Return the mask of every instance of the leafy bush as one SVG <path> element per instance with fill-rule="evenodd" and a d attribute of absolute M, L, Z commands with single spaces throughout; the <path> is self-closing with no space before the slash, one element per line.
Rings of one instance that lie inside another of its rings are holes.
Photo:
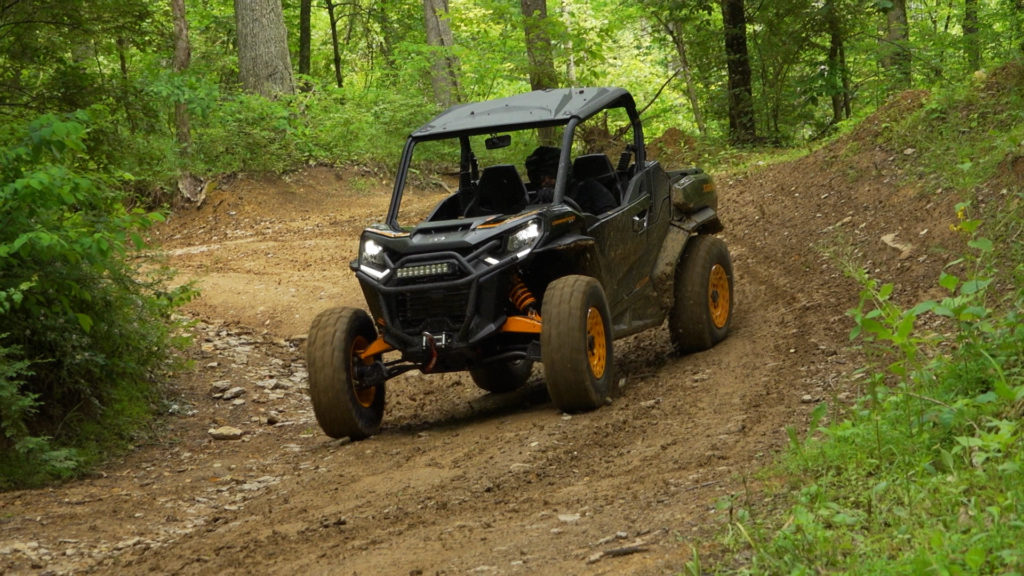
<path fill-rule="evenodd" d="M 46 114 L 29 125 L 21 143 L 0 151 L 0 335 L 0 413 L 3 417 L 3 436 L 0 440 L 0 485 L 29 482 L 73 472 L 119 441 L 147 417 L 155 389 L 157 371 L 167 362 L 174 335 L 170 312 L 192 294 L 189 287 L 165 290 L 168 273 L 133 251 L 145 246 L 141 233 L 161 216 L 124 209 L 105 174 L 91 171 L 92 164 L 85 147 L 89 116 L 81 112 L 66 118 Z"/>

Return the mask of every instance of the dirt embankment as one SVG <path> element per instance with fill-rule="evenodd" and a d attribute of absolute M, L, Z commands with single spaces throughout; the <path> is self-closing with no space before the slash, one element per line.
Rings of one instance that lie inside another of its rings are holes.
<path fill-rule="evenodd" d="M 176 380 L 176 400 L 157 440 L 90 478 L 53 489 L 0 494 L 0 573 L 354 574 L 669 574 L 681 571 L 696 544 L 704 555 L 716 553 L 709 538 L 729 514 L 714 507 L 721 498 L 762 499 L 752 473 L 786 442 L 785 427 L 804 428 L 808 411 L 820 401 L 842 404 L 859 391 L 849 374 L 860 360 L 848 347 L 846 310 L 855 305 L 858 288 L 814 247 L 822 243 L 844 246 L 908 301 L 927 295 L 956 243 L 949 230 L 956 198 L 940 190 L 897 184 L 901 167 L 913 154 L 879 147 L 870 120 L 852 136 L 800 160 L 719 177 L 722 215 L 735 266 L 737 306 L 733 334 L 714 350 L 682 358 L 671 354 L 665 327 L 617 343 L 618 374 L 625 389 L 610 407 L 570 417 L 550 407 L 539 370 L 525 390 L 507 396 L 486 395 L 466 377 L 408 374 L 390 383 L 383 433 L 364 442 L 333 441 L 319 432 L 306 397 L 302 337 L 315 313 L 332 305 L 362 306 L 362 297 L 348 268 L 360 230 L 383 215 L 390 190 L 375 175 L 315 168 L 284 178 L 234 179 L 214 190 L 199 209 L 180 210 L 157 233 L 173 264 L 204 293 L 187 311 L 197 319 L 194 369 Z M 876 120 L 917 105 L 921 99 L 909 94 Z M 208 431 L 224 427 L 239 429 L 241 438 L 217 441 Z M 436 194 L 422 192 L 424 206 L 434 203 Z"/>

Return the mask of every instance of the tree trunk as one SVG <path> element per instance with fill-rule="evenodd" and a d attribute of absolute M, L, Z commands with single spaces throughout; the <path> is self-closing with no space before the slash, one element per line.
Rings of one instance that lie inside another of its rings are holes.
<path fill-rule="evenodd" d="M 205 197 L 205 190 L 202 180 L 195 176 L 186 168 L 191 150 L 190 120 L 187 105 L 184 101 L 179 100 L 174 103 L 174 111 L 175 131 L 179 157 L 186 167 L 179 172 L 178 179 L 178 190 L 186 200 L 201 204 Z M 186 15 L 185 0 L 171 0 L 173 24 L 173 37 L 174 49 L 172 63 L 173 70 L 178 76 L 184 73 L 189 69 L 191 58 L 191 53 L 188 24 Z"/>
<path fill-rule="evenodd" d="M 547 15 L 546 0 L 521 0 L 521 8 L 524 19 L 524 29 L 529 68 L 528 73 L 531 86 L 534 90 L 538 90 L 554 88 L 558 86 L 557 75 L 553 63 L 552 44 L 546 21 Z"/>
<path fill-rule="evenodd" d="M 1017 44 L 1017 48 L 1020 53 L 1019 56 L 1024 56 L 1024 0 L 1016 0 L 1014 6 L 1015 4 L 1016 9 L 1012 16 L 1013 20 L 1012 26 L 1014 33 L 1013 42 Z"/>
<path fill-rule="evenodd" d="M 240 79 L 244 89 L 248 92 L 268 97 L 274 97 L 281 94 L 290 94 L 295 92 L 285 25 L 280 0 L 234 0 Z"/>
<path fill-rule="evenodd" d="M 981 69 L 981 47 L 978 35 L 979 31 L 979 23 L 978 4 L 977 0 L 965 0 L 964 7 L 963 36 L 965 54 L 969 70 L 974 71 Z"/>
<path fill-rule="evenodd" d="M 309 76 L 311 68 L 311 22 L 312 0 L 300 0 L 299 19 L 299 24 L 298 71 L 300 75 Z M 308 92 L 312 87 L 304 80 L 301 89 Z"/>
<path fill-rule="evenodd" d="M 731 141 L 738 144 L 751 143 L 756 140 L 756 129 L 752 91 L 751 71 L 747 46 L 744 0 L 721 0 L 728 76 L 728 101 L 730 136 Z"/>
<path fill-rule="evenodd" d="M 122 103 L 130 134 L 135 134 L 138 128 L 136 118 L 131 105 L 132 101 L 130 87 L 127 51 L 129 46 L 128 40 L 125 36 L 120 36 L 114 41 L 117 49 L 121 78 L 121 83 L 120 87 Z"/>
<path fill-rule="evenodd" d="M 335 11 L 336 6 L 332 0 L 325 0 L 325 4 L 328 12 L 329 18 L 332 41 L 333 57 L 333 67 L 337 88 L 343 88 L 343 79 L 341 63 L 341 57 L 337 24 L 337 19 Z"/>
<path fill-rule="evenodd" d="M 171 4 L 173 19 L 173 29 L 174 49 L 172 66 L 175 73 L 180 74 L 184 72 L 189 68 L 191 59 L 189 33 L 184 0 L 171 0 Z M 183 156 L 187 156 L 191 145 L 190 124 L 190 119 L 186 103 L 182 101 L 176 101 L 174 111 L 176 139 Z"/>
<path fill-rule="evenodd" d="M 562 0 L 561 5 L 562 18 L 566 26 L 566 34 L 567 40 L 564 47 L 566 55 L 566 78 L 569 86 L 576 86 L 576 70 L 571 25 L 572 21 L 571 6 L 566 0 Z"/>
<path fill-rule="evenodd" d="M 838 12 L 839 8 L 836 0 L 830 0 L 826 5 L 826 24 L 829 31 L 830 40 L 828 58 L 828 86 L 832 103 L 833 116 L 831 124 L 835 124 L 851 116 L 850 91 L 850 84 L 848 71 L 846 66 L 844 33 L 840 16 Z"/>
<path fill-rule="evenodd" d="M 460 90 L 458 82 L 458 73 L 459 63 L 450 50 L 454 43 L 451 29 L 448 23 L 449 13 L 449 7 L 448 0 L 423 0 L 426 27 L 427 43 L 433 49 L 431 69 L 431 82 L 436 102 L 443 108 L 447 108 L 460 100 Z"/>
<path fill-rule="evenodd" d="M 909 27 L 906 4 L 906 0 L 892 0 L 892 7 L 886 11 L 887 24 L 885 56 L 883 58 L 883 66 L 895 73 L 896 86 L 901 89 L 906 89 L 910 87 L 912 82 L 911 55 L 909 48 Z"/>
<path fill-rule="evenodd" d="M 379 45 L 381 56 L 387 69 L 394 70 L 398 68 L 398 63 L 394 56 L 394 40 L 401 36 L 398 29 L 399 25 L 395 22 L 389 2 L 370 2 L 369 18 L 376 21 L 377 26 L 380 31 L 380 40 Z"/>
<path fill-rule="evenodd" d="M 693 78 L 693 74 L 689 63 L 686 45 L 683 37 L 684 25 L 679 22 L 665 22 L 663 26 L 673 41 L 685 82 L 687 95 L 698 131 L 703 136 L 707 136 L 707 128 Z"/>
<path fill-rule="evenodd" d="M 546 0 L 521 0 L 521 10 L 524 18 L 523 25 L 529 66 L 528 73 L 531 86 L 533 90 L 551 89 L 558 86 L 557 74 L 553 62 L 551 38 L 547 28 L 547 15 Z M 537 130 L 538 143 L 542 145 L 558 145 L 556 130 L 552 128 L 541 128 Z"/>

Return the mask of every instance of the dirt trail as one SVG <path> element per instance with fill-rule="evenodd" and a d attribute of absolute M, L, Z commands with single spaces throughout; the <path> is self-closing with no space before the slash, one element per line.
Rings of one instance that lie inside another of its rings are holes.
<path fill-rule="evenodd" d="M 524 391 L 502 396 L 484 394 L 467 377 L 408 374 L 390 384 L 383 433 L 364 442 L 333 441 L 318 431 L 306 396 L 303 336 L 314 314 L 332 305 L 362 306 L 362 296 L 346 264 L 353 258 L 359 230 L 383 215 L 390 190 L 373 174 L 313 168 L 286 178 L 238 179 L 221 184 L 199 209 L 180 210 L 157 232 L 172 265 L 199 285 L 204 295 L 187 308 L 196 319 L 195 369 L 177 379 L 172 413 L 160 426 L 159 441 L 140 449 L 91 478 L 53 489 L 0 494 L 0 573 L 350 574 L 671 574 L 680 572 L 697 544 L 704 556 L 718 554 L 709 538 L 729 514 L 714 507 L 726 495 L 745 502 L 762 498 L 752 473 L 786 443 L 786 427 L 804 428 L 808 412 L 820 401 L 841 405 L 859 391 L 848 375 L 860 360 L 848 347 L 846 309 L 855 305 L 858 288 L 812 246 L 822 242 L 844 245 L 882 278 L 897 282 L 897 296 L 910 301 L 929 292 L 954 240 L 949 231 L 955 199 L 938 189 L 895 187 L 896 175 L 913 154 L 879 148 L 872 130 L 889 114 L 901 114 L 920 101 L 911 93 L 846 139 L 798 161 L 719 177 L 726 240 L 733 253 L 738 301 L 732 336 L 711 351 L 681 358 L 671 354 L 665 327 L 617 343 L 616 355 L 624 392 L 611 406 L 584 415 L 563 415 L 549 405 L 539 368 Z M 239 440 L 214 440 L 207 431 L 225 425 L 243 430 Z M 422 192 L 423 206 L 432 205 L 437 194 Z"/>

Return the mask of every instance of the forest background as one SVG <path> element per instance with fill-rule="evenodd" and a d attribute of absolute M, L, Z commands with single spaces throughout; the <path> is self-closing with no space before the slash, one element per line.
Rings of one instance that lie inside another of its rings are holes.
<path fill-rule="evenodd" d="M 181 340 L 175 309 L 195 294 L 189 285 L 168 289 L 170 273 L 146 252 L 145 231 L 170 206 L 197 201 L 223 175 L 244 172 L 288 172 L 309 165 L 360 165 L 385 173 L 392 169 L 407 133 L 449 105 L 543 88 L 612 84 L 630 89 L 641 106 L 647 134 L 685 151 L 685 161 L 715 169 L 739 163 L 754 154 L 784 155 L 814 146 L 853 126 L 893 95 L 906 90 L 931 90 L 953 99 L 965 97 L 993 70 L 1024 58 L 1024 0 L 779 0 L 774 2 L 643 0 L 380 0 L 5 0 L 0 9 L 0 487 L 24 486 L 79 474 L 114 449 L 131 445 L 133 431 L 150 417 Z M 884 331 L 884 312 L 897 324 L 927 311 L 887 309 L 887 292 L 864 278 L 868 298 L 880 296 L 875 311 L 854 316 L 861 330 L 908 352 L 901 327 Z M 1019 366 L 1019 332 L 1013 316 L 993 325 L 1009 331 L 1018 356 L 999 368 L 1008 404 L 1020 404 Z M 965 197 L 993 163 L 952 151 Z M 986 283 L 945 279 L 945 286 L 972 303 Z M 1021 125 L 1011 106 L 1001 130 Z M 965 233 L 976 230 L 980 221 L 961 215 Z M 975 314 L 979 311 L 947 306 L 946 315 Z M 991 241 L 974 240 L 976 248 L 993 253 Z"/>

